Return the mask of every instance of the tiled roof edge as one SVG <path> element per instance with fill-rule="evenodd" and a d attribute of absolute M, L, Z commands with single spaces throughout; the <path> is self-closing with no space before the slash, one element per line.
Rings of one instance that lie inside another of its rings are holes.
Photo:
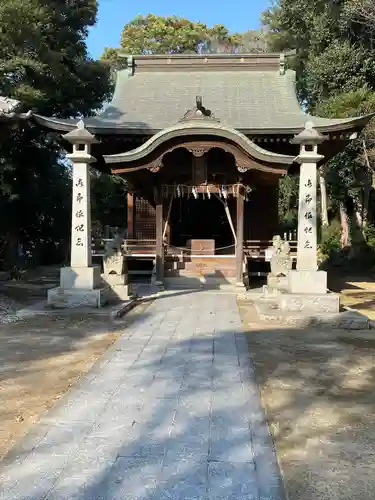
<path fill-rule="evenodd" d="M 177 54 L 137 55 L 121 54 L 121 57 L 126 58 L 128 64 L 132 64 L 128 69 L 131 75 L 140 72 L 165 71 L 209 71 L 248 70 L 263 71 L 267 70 L 274 71 L 278 71 L 283 74 L 285 63 L 288 57 L 294 54 L 294 52 L 286 53 L 232 54 Z"/>

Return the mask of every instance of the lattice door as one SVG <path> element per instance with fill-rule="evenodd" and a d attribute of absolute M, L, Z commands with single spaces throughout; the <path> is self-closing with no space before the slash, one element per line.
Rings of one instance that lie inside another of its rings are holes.
<path fill-rule="evenodd" d="M 136 239 L 156 239 L 156 222 L 155 209 L 146 199 L 140 198 L 136 198 L 135 207 L 135 235 Z"/>

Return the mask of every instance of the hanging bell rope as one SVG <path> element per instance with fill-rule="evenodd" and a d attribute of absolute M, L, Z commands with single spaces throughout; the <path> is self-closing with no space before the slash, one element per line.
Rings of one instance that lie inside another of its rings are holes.
<path fill-rule="evenodd" d="M 220 185 L 213 184 L 207 185 L 191 185 L 177 184 L 173 185 L 162 185 L 163 198 L 175 197 L 174 198 L 188 197 L 192 195 L 197 200 L 200 196 L 204 199 L 211 199 L 211 194 L 218 194 L 219 198 L 226 200 L 231 196 L 237 197 L 240 190 L 240 185 L 244 188 L 247 195 L 252 191 L 251 187 L 238 184 Z"/>

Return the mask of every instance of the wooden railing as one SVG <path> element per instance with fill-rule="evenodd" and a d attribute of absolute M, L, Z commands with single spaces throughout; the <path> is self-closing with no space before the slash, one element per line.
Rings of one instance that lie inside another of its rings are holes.
<path fill-rule="evenodd" d="M 132 256 L 153 256 L 156 252 L 156 239 L 146 239 L 142 240 L 136 239 L 124 239 L 122 246 L 125 255 Z M 255 260 L 264 261 L 268 260 L 266 257 L 266 249 L 272 247 L 272 241 L 262 240 L 246 240 L 244 243 L 244 254 L 245 258 L 250 258 Z M 102 239 L 100 244 L 97 242 L 92 244 L 92 249 L 93 255 L 104 255 L 105 243 L 112 240 L 106 239 Z M 178 247 L 169 245 L 165 247 L 165 255 L 177 255 L 189 253 L 189 251 L 184 252 Z M 296 259 L 297 246 L 297 241 L 288 241 L 291 248 L 291 255 L 293 259 Z M 228 253 L 232 253 L 232 249 L 228 247 Z"/>
<path fill-rule="evenodd" d="M 124 254 L 129 256 L 136 255 L 144 256 L 150 255 L 154 255 L 156 247 L 156 240 L 152 239 L 147 240 L 127 239 L 123 239 L 122 247 Z M 99 242 L 98 239 L 92 241 L 92 254 L 95 256 L 104 256 L 105 250 L 105 245 L 109 242 L 113 241 L 113 239 L 108 239 L 102 238 Z"/>
<path fill-rule="evenodd" d="M 130 256 L 133 255 L 154 255 L 156 252 L 156 239 L 146 239 L 142 240 L 132 239 L 125 239 L 123 243 L 122 248 L 125 254 Z"/>

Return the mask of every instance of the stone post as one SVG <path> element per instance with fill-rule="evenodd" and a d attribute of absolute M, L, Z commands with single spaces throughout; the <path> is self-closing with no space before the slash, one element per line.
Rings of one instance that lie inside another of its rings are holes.
<path fill-rule="evenodd" d="M 325 139 L 317 130 L 313 128 L 313 124 L 309 122 L 305 124 L 305 129 L 292 140 L 292 143 L 300 145 L 300 154 L 296 157 L 295 161 L 300 164 L 300 176 L 298 222 L 298 235 L 297 262 L 296 271 L 291 271 L 289 275 L 289 289 L 291 293 L 306 294 L 325 294 L 327 291 L 327 278 L 326 273 L 322 271 L 318 271 L 317 252 L 317 188 L 318 164 L 324 157 L 318 153 L 318 145 L 322 143 Z"/>
<path fill-rule="evenodd" d="M 62 268 L 60 274 L 60 287 L 48 291 L 48 304 L 55 307 L 66 307 L 89 306 L 100 307 L 106 300 L 103 290 L 100 286 L 101 281 L 100 268 L 92 266 L 91 232 L 90 176 L 89 171 L 90 164 L 96 161 L 90 153 L 92 144 L 97 142 L 95 138 L 85 127 L 84 122 L 80 120 L 76 129 L 64 135 L 64 139 L 73 144 L 73 153 L 66 155 L 72 162 L 72 215 L 71 238 L 71 266 Z"/>

